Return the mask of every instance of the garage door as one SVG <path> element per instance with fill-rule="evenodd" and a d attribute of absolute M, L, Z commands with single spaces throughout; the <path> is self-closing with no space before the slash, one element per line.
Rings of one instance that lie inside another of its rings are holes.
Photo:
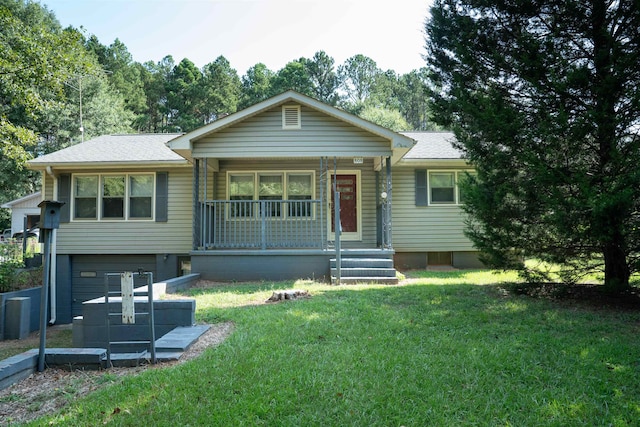
<path fill-rule="evenodd" d="M 82 302 L 92 299 L 104 296 L 104 281 L 105 273 L 119 273 L 125 271 L 138 271 L 141 267 L 145 271 L 149 271 L 156 275 L 156 259 L 155 255 L 128 255 L 124 256 L 110 255 L 84 255 L 82 256 L 73 256 L 71 260 L 72 268 L 72 308 L 73 316 L 77 316 L 82 314 Z M 114 291 L 119 289 L 119 279 L 113 278 L 110 282 L 110 290 Z M 141 283 L 136 283 L 136 286 L 142 285 L 145 279 L 141 279 Z"/>

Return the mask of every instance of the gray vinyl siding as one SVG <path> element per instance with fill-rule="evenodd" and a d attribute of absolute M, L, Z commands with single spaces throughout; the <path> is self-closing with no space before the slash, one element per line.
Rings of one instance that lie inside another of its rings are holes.
<path fill-rule="evenodd" d="M 214 175 L 215 193 L 212 198 L 223 200 L 227 198 L 226 188 L 227 182 L 227 171 L 238 172 L 247 171 L 256 172 L 275 171 L 279 172 L 296 171 L 315 171 L 316 187 L 315 199 L 320 199 L 320 183 L 321 179 L 319 159 L 285 161 L 281 160 L 220 160 L 220 170 Z M 347 243 L 353 247 L 375 247 L 376 241 L 375 179 L 375 173 L 373 169 L 373 160 L 365 159 L 363 165 L 354 165 L 352 161 L 340 160 L 337 164 L 338 171 L 343 170 L 360 170 L 361 175 L 362 231 L 362 241 Z M 329 174 L 333 174 L 333 160 L 330 160 Z M 327 187 L 324 187 L 325 199 L 327 196 Z"/>
<path fill-rule="evenodd" d="M 301 128 L 283 130 L 282 125 L 282 107 L 278 106 L 248 119 L 236 125 L 219 131 L 211 136 L 203 138 L 194 143 L 192 157 L 235 158 L 316 157 L 325 156 L 350 157 L 391 156 L 390 141 L 325 114 L 302 106 L 301 111 Z"/>
<path fill-rule="evenodd" d="M 464 214 L 459 206 L 453 205 L 442 205 L 416 206 L 415 199 L 415 168 L 395 167 L 392 172 L 393 182 L 392 216 L 393 220 L 392 239 L 394 249 L 398 252 L 474 251 L 472 244 L 463 234 L 464 224 Z"/>
<path fill-rule="evenodd" d="M 73 221 L 62 224 L 58 233 L 57 250 L 58 254 L 143 254 L 188 253 L 192 245 L 192 168 L 180 168 L 178 169 L 168 169 L 168 218 L 167 222 L 143 221 Z M 120 172 L 136 172 L 133 170 L 123 170 Z M 118 171 L 108 170 L 109 173 Z"/>

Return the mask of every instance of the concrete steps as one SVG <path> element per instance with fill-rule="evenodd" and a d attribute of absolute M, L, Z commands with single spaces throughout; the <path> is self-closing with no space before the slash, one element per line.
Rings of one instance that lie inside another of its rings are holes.
<path fill-rule="evenodd" d="M 193 343 L 197 341 L 199 337 L 209 330 L 210 325 L 196 325 L 187 327 L 177 327 L 155 341 L 156 359 L 157 362 L 162 362 L 178 360 L 186 350 L 190 348 Z M 130 367 L 151 362 L 151 353 L 145 350 L 140 352 L 119 353 L 111 352 L 111 362 L 113 366 L 124 367 Z"/>
<path fill-rule="evenodd" d="M 386 256 L 374 257 L 370 256 L 356 257 L 350 256 L 341 258 L 341 267 L 340 272 L 341 276 L 340 283 L 343 284 L 369 283 L 376 284 L 397 284 L 398 280 L 396 275 L 396 271 L 393 265 L 393 259 Z M 334 257 L 330 262 L 331 280 L 333 285 L 337 283 L 337 262 Z"/>

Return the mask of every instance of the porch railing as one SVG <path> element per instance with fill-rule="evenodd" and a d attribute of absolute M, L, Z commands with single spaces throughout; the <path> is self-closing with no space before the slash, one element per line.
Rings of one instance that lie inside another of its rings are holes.
<path fill-rule="evenodd" d="M 200 247 L 204 249 L 257 249 L 302 248 L 325 249 L 327 244 L 326 231 L 327 226 L 325 214 L 321 200 L 208 200 L 200 204 Z"/>

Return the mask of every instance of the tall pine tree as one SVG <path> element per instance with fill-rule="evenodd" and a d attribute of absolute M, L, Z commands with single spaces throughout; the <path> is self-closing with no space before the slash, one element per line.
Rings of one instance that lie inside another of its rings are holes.
<path fill-rule="evenodd" d="M 640 269 L 640 100 L 640 8 L 637 0 L 502 0 L 436 0 L 426 25 L 428 64 L 434 84 L 433 98 L 437 122 L 454 130 L 462 150 L 477 169 L 478 174 L 466 198 L 466 210 L 469 214 L 468 235 L 494 265 L 523 268 L 520 256 L 529 256 L 560 264 L 569 272 L 578 274 L 595 270 L 604 271 L 605 286 L 616 291 L 628 289 L 630 275 Z"/>

